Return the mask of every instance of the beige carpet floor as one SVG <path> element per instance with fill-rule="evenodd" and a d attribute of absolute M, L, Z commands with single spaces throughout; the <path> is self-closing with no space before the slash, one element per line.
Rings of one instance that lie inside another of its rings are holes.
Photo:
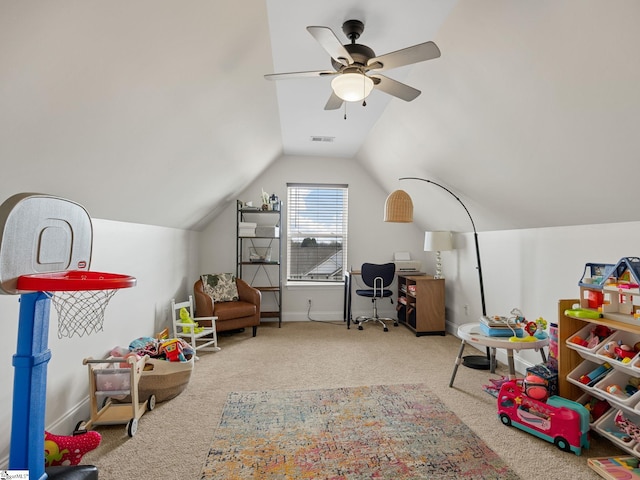
<path fill-rule="evenodd" d="M 605 440 L 592 437 L 592 446 L 580 456 L 558 450 L 553 445 L 514 428 L 502 425 L 496 414 L 495 399 L 482 390 L 482 384 L 507 372 L 502 365 L 496 374 L 460 366 L 453 389 L 448 385 L 460 342 L 455 336 L 416 337 L 404 327 L 391 328 L 385 333 L 376 325 L 365 325 L 365 330 L 347 329 L 343 322 L 325 323 L 304 321 L 284 323 L 280 329 L 274 322 L 259 326 L 257 338 L 251 337 L 250 331 L 219 338 L 220 352 L 201 354 L 187 389 L 175 399 L 160 404 L 141 418 L 137 434 L 131 438 L 127 436 L 124 425 L 96 427 L 103 436 L 102 446 L 85 456 L 83 462 L 98 466 L 101 480 L 142 479 L 199 479 L 203 464 L 215 433 L 228 393 L 234 391 L 333 388 L 376 384 L 425 383 L 470 427 L 524 479 L 588 480 L 601 478 L 587 466 L 587 457 L 622 453 Z M 466 347 L 465 355 L 475 351 L 470 347 Z"/>

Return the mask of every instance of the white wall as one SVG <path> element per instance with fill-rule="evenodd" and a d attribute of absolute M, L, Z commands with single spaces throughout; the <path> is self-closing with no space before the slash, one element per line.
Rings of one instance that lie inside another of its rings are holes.
<path fill-rule="evenodd" d="M 528 319 L 534 320 L 541 316 L 551 323 L 557 321 L 557 303 L 559 299 L 579 297 L 578 283 L 587 262 L 615 263 L 624 256 L 640 256 L 636 245 L 640 232 L 640 222 L 481 232 L 479 238 L 487 314 L 506 315 L 515 307 L 520 308 Z M 358 265 L 365 261 L 388 261 L 395 250 L 411 251 L 413 258 L 422 260 L 427 273 L 434 273 L 434 254 L 422 252 L 423 230 L 416 224 L 385 224 L 382 220 L 385 192 L 350 160 L 304 157 L 283 157 L 241 196 L 240 200 L 257 202 L 262 188 L 286 201 L 286 182 L 340 182 L 349 184 L 350 216 L 349 265 Z M 482 313 L 473 233 L 458 233 L 454 235 L 456 250 L 442 253 L 446 288 L 447 331 L 455 333 L 458 325 L 477 321 Z M 288 287 L 284 289 L 283 320 L 306 320 L 307 298 L 313 298 L 312 319 L 335 320 L 342 318 L 343 291 L 341 286 L 331 287 Z M 233 202 L 202 236 L 202 267 L 212 271 L 235 271 L 235 202 Z M 537 352 L 516 353 L 516 368 L 522 372 L 528 366 L 541 362 Z M 369 312 L 369 302 L 356 297 L 354 301 L 354 315 Z M 393 307 L 382 301 L 380 313 L 395 314 Z M 498 359 L 506 363 L 506 355 L 499 351 Z"/>
<path fill-rule="evenodd" d="M 106 311 L 103 331 L 86 336 L 59 339 L 57 335 L 57 314 L 52 305 L 50 314 L 49 345 L 52 355 L 48 368 L 46 416 L 46 428 L 56 434 L 69 434 L 79 420 L 88 420 L 88 398 L 87 367 L 82 365 L 82 359 L 90 356 L 97 358 L 104 356 L 116 345 L 127 346 L 131 340 L 141 336 L 150 336 L 170 324 L 169 302 L 173 297 L 184 299 L 189 293 L 191 280 L 197 273 L 197 233 L 193 231 L 93 219 L 94 237 L 91 270 L 127 274 L 137 277 L 137 287 L 122 290 L 113 297 Z M 11 422 L 13 379 L 12 357 L 16 346 L 19 306 L 19 296 L 3 295 L 0 299 L 0 312 L 4 320 L 3 335 L 9 346 L 0 351 L 0 376 L 4 381 L 4 393 L 0 398 L 0 423 L 8 433 Z M 10 436 L 5 434 L 0 440 L 0 470 L 7 467 Z"/>
<path fill-rule="evenodd" d="M 277 161 L 240 195 L 238 199 L 259 204 L 261 190 L 277 194 L 283 202 L 284 234 L 286 236 L 287 193 L 286 184 L 291 182 L 308 183 L 340 183 L 349 185 L 349 219 L 348 266 L 358 267 L 364 262 L 384 262 L 392 260 L 394 251 L 410 251 L 415 259 L 424 260 L 423 237 L 417 226 L 412 224 L 383 223 L 383 211 L 386 194 L 361 165 L 353 160 L 317 157 L 284 156 Z M 307 298 L 312 298 L 311 318 L 319 320 L 341 320 L 343 316 L 343 285 L 313 287 L 285 286 L 283 293 L 283 321 L 298 321 L 307 319 Z M 227 271 L 235 272 L 236 205 L 234 200 L 203 234 L 201 248 L 202 265 L 206 273 Z M 353 314 L 371 313 L 370 300 L 354 297 Z M 395 314 L 395 305 L 380 301 L 380 314 Z M 286 276 L 286 264 L 282 273 Z M 286 260 L 286 249 L 282 253 Z"/>
<path fill-rule="evenodd" d="M 557 304 L 559 299 L 579 299 L 578 282 L 582 276 L 586 262 L 616 264 L 623 257 L 640 256 L 638 241 L 640 234 L 640 222 L 486 232 L 479 233 L 479 239 L 488 315 L 508 315 L 512 308 L 519 307 L 527 319 L 534 320 L 541 316 L 549 322 L 557 322 Z M 460 234 L 455 236 L 455 245 L 465 248 L 443 253 L 444 274 L 447 280 L 447 308 L 450 331 L 455 332 L 457 325 L 477 320 L 481 314 L 481 305 L 472 234 Z M 516 353 L 516 366 L 520 372 L 527 366 L 540 362 L 540 356 L 532 352 Z M 500 361 L 506 361 L 506 356 L 498 352 Z M 468 314 L 465 313 L 465 305 L 469 305 Z"/>
<path fill-rule="evenodd" d="M 206 231 L 201 233 L 167 228 L 94 219 L 94 241 L 92 270 L 131 274 L 139 280 L 136 287 L 118 292 L 108 307 L 103 332 L 88 336 L 57 339 L 57 314 L 52 310 L 49 338 L 52 357 L 49 367 L 46 426 L 55 433 L 67 434 L 79 420 L 86 420 L 88 414 L 86 372 L 81 360 L 88 356 L 100 357 L 116 345 L 122 345 L 139 336 L 153 334 L 168 324 L 170 298 L 186 298 L 199 274 L 216 271 L 235 271 L 235 204 L 235 199 Z M 640 222 L 628 223 L 485 232 L 479 234 L 488 314 L 505 314 L 518 306 L 530 320 L 541 316 L 551 322 L 557 319 L 557 301 L 562 298 L 578 298 L 578 284 L 586 262 L 616 263 L 621 257 L 637 255 L 637 239 L 640 235 Z M 349 160 L 301 157 L 283 157 L 239 198 L 256 202 L 262 189 L 286 199 L 286 182 L 331 182 L 348 183 L 350 188 L 350 213 L 349 264 L 357 266 L 364 261 L 387 261 L 396 250 L 411 251 L 414 258 L 423 260 L 428 272 L 433 272 L 433 254 L 422 252 L 423 232 L 416 224 L 385 224 L 382 220 L 382 210 L 386 195 L 357 164 Z M 454 333 L 458 324 L 477 320 L 481 313 L 473 236 L 469 234 L 455 234 L 456 251 L 442 252 L 447 298 L 447 328 Z M 343 288 L 338 286 L 319 289 L 289 287 L 284 290 L 284 320 L 306 320 L 306 298 L 313 298 L 312 318 L 337 320 L 342 318 Z M 5 393 L 0 400 L 0 423 L 8 429 L 11 420 L 14 341 L 17 336 L 18 296 L 0 296 L 0 312 L 4 318 L 4 333 L 11 346 L 0 352 L 0 372 L 6 383 Z M 539 356 L 528 352 L 516 355 L 518 371 L 539 362 Z M 5 467 L 9 448 L 9 436 L 0 439 L 0 469 Z M 368 301 L 355 298 L 354 314 L 370 311 Z M 505 361 L 504 355 L 499 352 L 499 359 Z"/>

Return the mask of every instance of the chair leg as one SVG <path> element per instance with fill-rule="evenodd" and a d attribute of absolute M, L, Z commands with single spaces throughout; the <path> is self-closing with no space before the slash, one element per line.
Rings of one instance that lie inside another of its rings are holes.
<path fill-rule="evenodd" d="M 373 315 L 369 317 L 370 316 L 358 316 L 355 320 L 358 326 L 358 330 L 363 330 L 363 324 L 369 322 L 375 322 L 381 324 L 384 332 L 388 332 L 388 328 L 384 321 L 385 320 L 390 321 L 394 321 L 394 326 L 398 326 L 397 320 L 394 320 L 390 318 L 381 318 L 378 316 L 377 303 L 376 298 L 372 298 L 373 308 Z"/>
<path fill-rule="evenodd" d="M 251 336 L 255 337 L 257 334 L 257 326 L 253 326 L 253 335 Z"/>

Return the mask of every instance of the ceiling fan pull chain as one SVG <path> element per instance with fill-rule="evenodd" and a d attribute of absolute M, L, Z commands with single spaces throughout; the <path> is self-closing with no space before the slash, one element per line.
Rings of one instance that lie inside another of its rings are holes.
<path fill-rule="evenodd" d="M 348 119 L 347 118 L 347 102 L 343 102 L 344 108 L 344 120 Z"/>
<path fill-rule="evenodd" d="M 363 101 L 362 106 L 365 107 L 366 107 L 366 95 L 367 97 L 366 90 L 366 76 L 363 72 L 362 77 L 363 75 Z"/>

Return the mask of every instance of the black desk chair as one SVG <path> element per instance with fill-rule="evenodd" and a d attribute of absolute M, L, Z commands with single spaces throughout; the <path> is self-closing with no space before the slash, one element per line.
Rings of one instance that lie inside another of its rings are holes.
<path fill-rule="evenodd" d="M 391 296 L 392 292 L 388 287 L 392 284 L 395 273 L 395 263 L 379 264 L 364 263 L 361 268 L 361 277 L 366 286 L 371 287 L 367 289 L 357 289 L 356 294 L 360 296 L 372 298 L 373 312 L 372 316 L 360 316 L 355 319 L 359 330 L 363 330 L 363 324 L 371 321 L 379 323 L 384 327 L 384 332 L 388 331 L 385 320 L 394 322 L 394 326 L 398 326 L 398 319 L 386 318 L 379 318 L 377 308 L 377 300 L 380 298 L 386 298 Z"/>

